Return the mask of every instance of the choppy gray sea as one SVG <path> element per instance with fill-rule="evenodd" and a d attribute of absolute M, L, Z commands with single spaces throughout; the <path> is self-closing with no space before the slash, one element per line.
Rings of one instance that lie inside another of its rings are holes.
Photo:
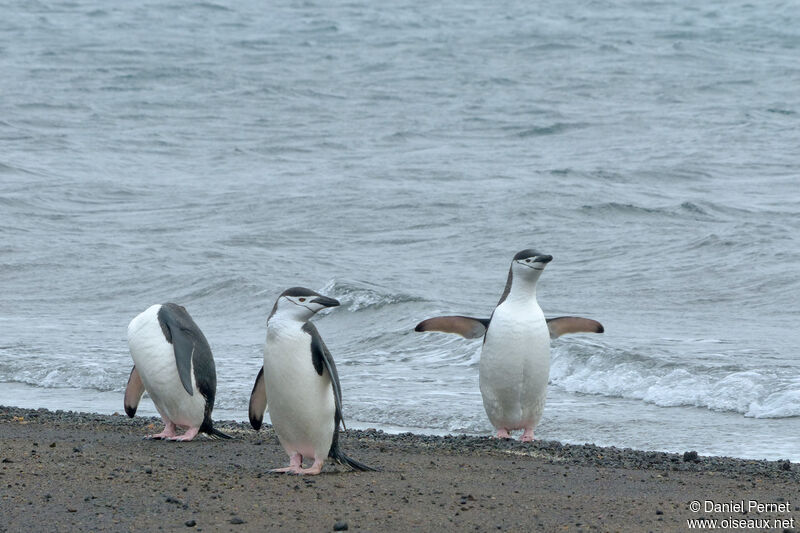
<path fill-rule="evenodd" d="M 417 321 L 441 313 L 489 316 L 503 288 L 511 256 L 530 246 L 555 256 L 540 282 L 539 301 L 547 315 L 578 314 L 602 321 L 606 334 L 562 337 L 554 342 L 548 405 L 536 436 L 560 441 L 800 461 L 800 73 L 800 11 L 793 2 L 585 1 L 547 2 L 369 2 L 353 1 L 104 3 L 80 1 L 0 2 L 0 384 L 0 404 L 107 412 L 122 411 L 122 394 L 131 365 L 125 337 L 127 321 L 153 303 L 172 301 L 185 305 L 213 345 L 219 380 L 215 418 L 245 419 L 251 385 L 261 364 L 266 315 L 282 289 L 301 284 L 341 300 L 344 305 L 315 320 L 339 366 L 348 425 L 436 433 L 490 433 L 478 390 L 479 341 L 412 331 Z M 140 412 L 155 413 L 148 400 Z"/>

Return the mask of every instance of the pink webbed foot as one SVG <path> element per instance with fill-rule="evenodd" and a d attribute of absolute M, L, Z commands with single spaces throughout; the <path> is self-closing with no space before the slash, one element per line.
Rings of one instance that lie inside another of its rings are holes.
<path fill-rule="evenodd" d="M 511 436 L 509 432 L 506 428 L 499 428 L 497 432 L 496 438 L 503 439 L 509 439 L 512 437 Z"/>
<path fill-rule="evenodd" d="M 164 429 L 161 433 L 155 434 L 147 435 L 143 438 L 147 440 L 151 440 L 169 439 L 176 436 L 175 429 L 176 431 L 176 426 L 170 421 L 166 420 Z"/>
<path fill-rule="evenodd" d="M 159 440 L 163 439 L 165 440 L 175 436 L 176 435 L 165 431 L 157 434 L 146 435 L 143 439 L 148 440 Z"/>
<path fill-rule="evenodd" d="M 302 468 L 289 466 L 289 467 L 278 468 L 269 470 L 270 473 L 283 473 L 296 474 L 300 475 Z"/>
<path fill-rule="evenodd" d="M 315 460 L 311 467 L 306 469 L 302 469 L 297 473 L 300 475 L 317 475 L 321 473 L 324 460 L 315 459 Z"/>
<path fill-rule="evenodd" d="M 300 474 L 302 469 L 302 456 L 298 453 L 294 453 L 290 458 L 290 465 L 287 467 L 279 468 L 270 470 L 270 472 L 275 473 L 285 473 Z"/>
<path fill-rule="evenodd" d="M 533 442 L 534 440 L 533 428 L 526 428 L 523 434 L 520 438 L 521 443 L 522 442 Z"/>
<path fill-rule="evenodd" d="M 178 441 L 185 442 L 191 441 L 199 432 L 199 428 L 190 428 L 182 435 L 178 435 L 170 437 L 166 440 L 174 441 Z"/>

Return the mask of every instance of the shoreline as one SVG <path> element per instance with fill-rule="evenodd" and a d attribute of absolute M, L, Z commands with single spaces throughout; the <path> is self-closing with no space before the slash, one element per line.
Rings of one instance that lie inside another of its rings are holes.
<path fill-rule="evenodd" d="M 688 519 L 756 518 L 774 520 L 775 532 L 800 528 L 800 464 L 790 462 L 699 456 L 691 451 L 681 454 L 537 441 L 532 444 L 461 435 L 438 436 L 351 429 L 341 434 L 342 449 L 350 456 L 382 471 L 355 474 L 327 461 L 322 476 L 302 477 L 270 474 L 266 471 L 289 463 L 270 426 L 256 432 L 243 422 L 215 421 L 216 428 L 237 437 L 229 442 L 196 437 L 193 442 L 181 443 L 142 440 L 143 434 L 162 428 L 159 418 L 0 407 L 0 508 L 3 519 L 0 531 L 37 530 L 69 530 L 192 529 L 209 531 L 292 530 L 330 531 L 346 522 L 349 530 L 432 530 L 452 529 L 522 531 L 533 529 L 551 530 L 620 531 L 635 530 L 686 531 Z M 752 500 L 769 506 L 761 513 L 692 512 L 690 501 L 726 503 Z M 772 512 L 783 504 L 788 504 L 786 512 Z"/>
<path fill-rule="evenodd" d="M 545 436 L 545 440 L 552 440 L 571 445 L 593 444 L 599 447 L 682 454 L 688 450 L 697 450 L 699 454 L 706 456 L 730 457 L 746 460 L 765 460 L 769 461 L 784 460 L 800 463 L 800 452 L 797 448 L 795 433 L 800 434 L 800 418 L 787 419 L 768 419 L 769 424 L 774 425 L 774 421 L 781 420 L 785 428 L 784 435 L 792 435 L 775 444 L 764 452 L 764 442 L 757 443 L 757 452 L 725 450 L 715 446 L 709 447 L 708 441 L 694 442 L 690 445 L 681 445 L 671 442 L 668 446 L 660 439 L 649 447 L 641 444 L 641 439 L 634 439 L 638 443 L 623 443 L 607 437 L 601 442 L 569 438 L 560 439 L 557 435 Z M 0 383 L 0 406 L 35 410 L 43 408 L 53 411 L 58 410 L 63 402 L 63 394 L 70 395 L 67 411 L 108 415 L 121 414 L 120 398 L 123 392 L 117 391 L 100 392 L 74 388 L 44 389 L 16 382 Z M 468 432 L 418 427 L 409 427 L 380 423 L 361 422 L 352 418 L 347 421 L 349 427 L 357 429 L 375 428 L 391 434 L 408 433 L 439 436 L 454 435 L 466 435 L 470 437 L 484 437 L 492 435 L 492 431 Z M 666 408 L 646 405 L 660 411 L 658 415 L 664 417 L 709 416 L 704 408 L 683 406 Z M 228 409 L 216 407 L 213 413 L 221 419 L 247 424 L 246 408 Z M 151 401 L 141 401 L 136 415 L 158 417 L 158 413 Z M 729 417 L 726 423 L 737 424 L 740 420 L 737 413 L 714 413 L 713 416 L 723 415 Z M 785 450 L 789 441 L 794 443 L 790 451 Z M 694 439 L 682 438 L 683 444 Z M 695 427 L 702 424 L 702 420 L 694 423 Z M 654 423 L 651 417 L 646 424 Z M 626 423 L 636 423 L 635 418 Z M 686 434 L 693 432 L 690 426 Z M 772 432 L 773 428 L 762 428 Z M 685 412 L 689 408 L 694 412 Z M 747 419 L 748 425 L 753 420 Z M 32 399 L 27 397 L 34 394 Z"/>

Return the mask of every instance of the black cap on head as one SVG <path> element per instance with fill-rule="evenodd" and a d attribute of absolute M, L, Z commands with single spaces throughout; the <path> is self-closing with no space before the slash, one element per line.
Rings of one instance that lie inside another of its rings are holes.
<path fill-rule="evenodd" d="M 282 292 L 280 296 L 288 296 L 297 297 L 304 296 L 308 297 L 315 296 L 321 296 L 320 294 L 312 290 L 302 287 L 292 287 Z"/>
<path fill-rule="evenodd" d="M 547 255 L 536 251 L 536 250 L 532 249 L 526 249 L 519 252 L 514 256 L 513 260 L 519 260 L 531 257 L 543 256 Z"/>
<path fill-rule="evenodd" d="M 312 290 L 302 287 L 293 287 L 284 291 L 279 298 L 284 296 L 293 297 L 306 297 L 313 298 L 310 303 L 316 303 L 328 307 L 333 307 L 341 305 L 336 299 L 330 298 L 320 294 Z"/>
<path fill-rule="evenodd" d="M 283 296 L 292 297 L 304 297 L 313 298 L 309 303 L 316 303 L 326 307 L 334 307 L 341 304 L 336 300 L 322 295 L 310 289 L 302 287 L 292 287 L 282 292 L 275 302 L 267 320 L 269 321 L 275 314 L 278 308 L 279 302 Z"/>

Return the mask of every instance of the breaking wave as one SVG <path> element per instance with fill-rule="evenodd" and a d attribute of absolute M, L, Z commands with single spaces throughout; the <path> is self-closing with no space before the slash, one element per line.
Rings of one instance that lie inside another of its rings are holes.
<path fill-rule="evenodd" d="M 594 345 L 577 343 L 554 349 L 550 377 L 552 384 L 568 392 L 634 399 L 664 407 L 689 406 L 740 413 L 747 417 L 762 418 L 782 418 L 800 416 L 800 377 L 788 369 L 758 369 L 729 364 L 725 365 L 706 363 L 661 360 L 629 351 L 604 348 Z"/>
<path fill-rule="evenodd" d="M 333 279 L 318 291 L 327 296 L 333 297 L 339 300 L 343 307 L 352 312 L 358 311 L 369 308 L 374 308 L 403 303 L 421 301 L 421 299 L 407 294 L 395 293 L 384 287 L 369 283 L 349 280 Z"/>

